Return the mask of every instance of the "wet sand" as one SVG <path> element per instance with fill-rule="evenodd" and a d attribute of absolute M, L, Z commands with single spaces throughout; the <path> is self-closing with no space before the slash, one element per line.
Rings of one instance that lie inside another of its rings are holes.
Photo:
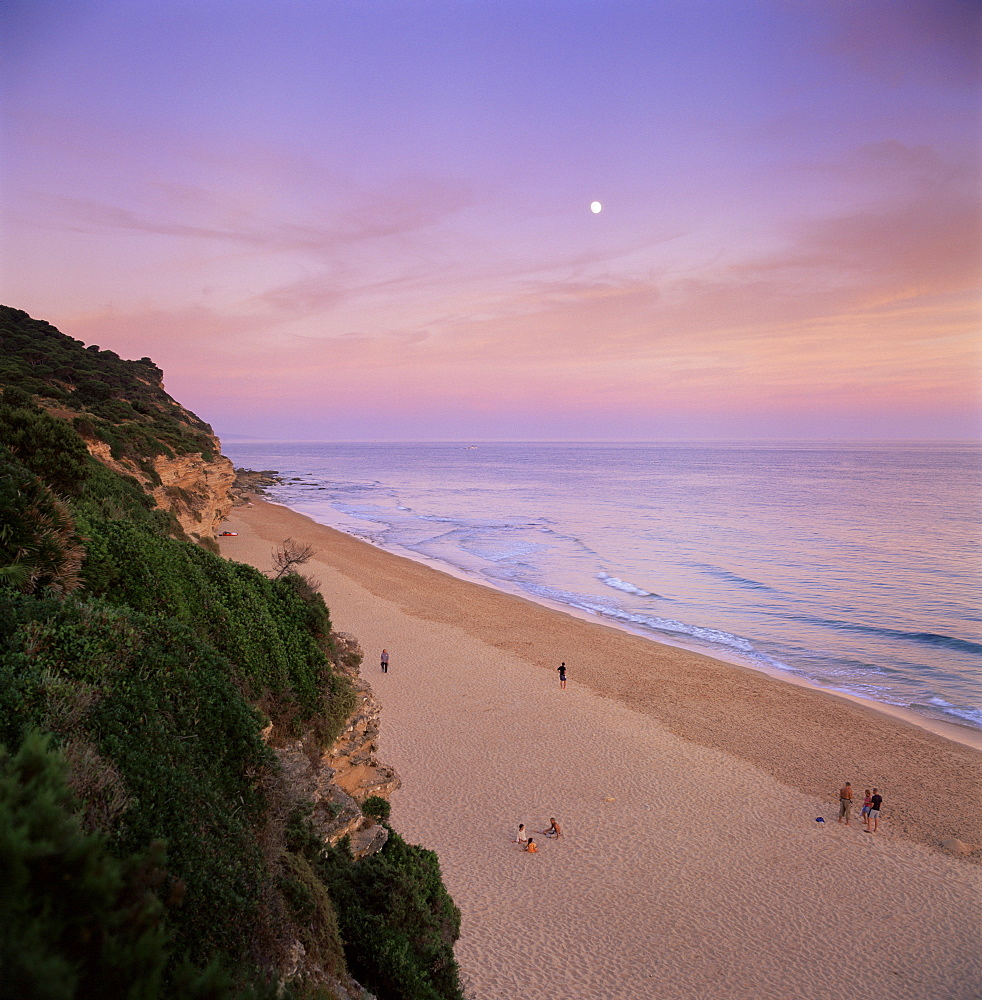
<path fill-rule="evenodd" d="M 464 915 L 458 955 L 473 1000 L 641 998 L 845 998 L 872 988 L 879 997 L 977 997 L 982 976 L 982 865 L 982 752 L 868 706 L 582 619 L 451 576 L 313 522 L 283 507 L 256 500 L 253 507 L 237 508 L 224 526 L 240 535 L 221 540 L 223 554 L 268 570 L 273 550 L 287 537 L 310 542 L 318 552 L 305 571 L 319 580 L 337 629 L 356 635 L 367 652 L 362 672 L 383 702 L 381 757 L 400 771 L 405 787 L 393 799 L 393 826 L 439 853 L 446 880 Z M 529 856 L 510 841 L 519 822 L 541 831 L 555 814 L 565 835 Z M 863 788 L 876 785 L 884 795 L 884 814 L 877 835 L 864 834 L 858 815 Z M 849 827 L 837 823 L 837 788 L 850 779 L 860 798 Z M 976 848 L 971 858 L 952 854 L 941 845 L 956 840 Z M 384 646 L 392 655 L 389 674 L 380 673 L 377 656 Z M 566 660 L 570 686 L 561 692 L 555 668 Z"/>

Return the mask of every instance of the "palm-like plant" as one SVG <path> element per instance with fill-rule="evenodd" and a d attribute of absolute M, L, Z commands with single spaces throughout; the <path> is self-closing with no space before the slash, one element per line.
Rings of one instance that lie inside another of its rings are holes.
<path fill-rule="evenodd" d="M 60 597 L 76 589 L 81 583 L 80 570 L 85 557 L 85 551 L 67 505 L 35 475 L 18 462 L 8 450 L 0 448 L 0 581 L 27 593 L 44 591 Z"/>

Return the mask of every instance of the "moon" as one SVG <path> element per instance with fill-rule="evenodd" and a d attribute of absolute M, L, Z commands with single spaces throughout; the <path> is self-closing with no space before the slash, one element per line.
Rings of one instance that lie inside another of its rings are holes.
<path fill-rule="evenodd" d="M 593 201 L 590 206 L 591 212 L 595 214 L 599 214 L 602 210 L 602 204 L 598 201 Z"/>

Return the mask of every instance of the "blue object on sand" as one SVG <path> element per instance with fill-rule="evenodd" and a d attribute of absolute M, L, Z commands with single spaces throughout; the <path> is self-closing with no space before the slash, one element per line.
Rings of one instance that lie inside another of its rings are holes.
<path fill-rule="evenodd" d="M 817 817 L 815 821 L 818 823 L 824 823 L 825 821 L 823 817 Z"/>

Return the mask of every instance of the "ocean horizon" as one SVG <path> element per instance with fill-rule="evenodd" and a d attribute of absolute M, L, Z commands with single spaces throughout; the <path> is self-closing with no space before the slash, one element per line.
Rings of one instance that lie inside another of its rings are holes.
<path fill-rule="evenodd" d="M 450 572 L 667 642 L 937 720 L 982 730 L 982 634 L 979 525 L 982 508 L 982 446 L 973 442 L 764 441 L 752 442 L 280 442 L 227 438 L 222 450 L 237 466 L 280 473 L 284 483 L 267 489 L 271 500 L 391 551 L 442 566 Z"/>

